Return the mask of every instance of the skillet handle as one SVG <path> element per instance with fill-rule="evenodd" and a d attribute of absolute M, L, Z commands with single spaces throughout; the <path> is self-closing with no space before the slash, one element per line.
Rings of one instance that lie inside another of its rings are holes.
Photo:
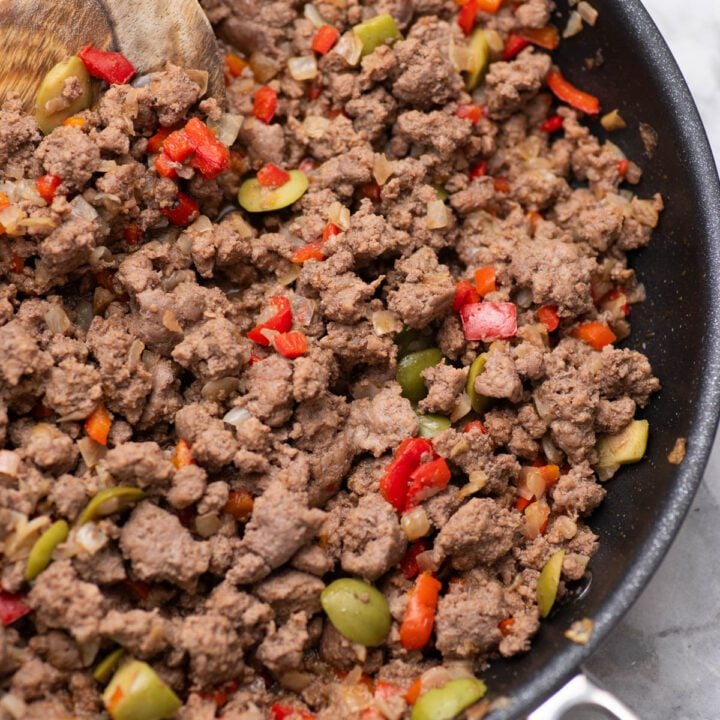
<path fill-rule="evenodd" d="M 641 719 L 624 704 L 609 692 L 601 688 L 585 675 L 581 674 L 576 676 L 538 708 L 528 716 L 527 720 L 561 720 L 568 710 L 581 706 L 593 706 L 602 708 L 608 712 L 617 720 L 639 720 Z"/>

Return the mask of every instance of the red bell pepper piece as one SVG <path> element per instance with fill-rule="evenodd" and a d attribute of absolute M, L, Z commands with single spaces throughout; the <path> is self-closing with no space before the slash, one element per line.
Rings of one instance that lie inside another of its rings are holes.
<path fill-rule="evenodd" d="M 498 628 L 501 632 L 503 636 L 509 635 L 512 630 L 512 626 L 514 625 L 514 618 L 510 617 L 503 620 L 498 624 Z"/>
<path fill-rule="evenodd" d="M 483 160 L 470 168 L 469 177 L 472 180 L 486 175 L 488 165 L 487 160 Z"/>
<path fill-rule="evenodd" d="M 281 333 L 286 333 L 291 330 L 293 321 L 291 305 L 289 299 L 285 296 L 277 296 L 272 298 L 270 302 L 276 312 L 267 320 L 255 326 L 252 330 L 247 333 L 247 337 L 258 344 L 264 346 L 270 346 L 270 339 L 262 332 L 265 330 L 275 331 Z"/>
<path fill-rule="evenodd" d="M 360 188 L 360 192 L 362 197 L 369 199 L 376 204 L 381 201 L 381 187 L 376 181 L 363 184 Z"/>
<path fill-rule="evenodd" d="M 297 718 L 299 720 L 314 720 L 315 715 L 307 711 L 287 705 L 277 704 L 273 704 L 270 709 L 272 720 L 284 720 Z"/>
<path fill-rule="evenodd" d="M 330 238 L 338 234 L 340 234 L 341 230 L 336 224 L 332 223 L 328 223 L 323 230 L 323 234 L 322 238 L 323 242 L 327 242 Z"/>
<path fill-rule="evenodd" d="M 124 228 L 123 232 L 124 238 L 127 244 L 133 246 L 139 244 L 143 236 L 143 233 L 141 227 L 135 224 L 129 224 Z"/>
<path fill-rule="evenodd" d="M 516 57 L 522 50 L 530 44 L 530 41 L 516 33 L 511 33 L 506 40 L 502 54 L 502 61 L 509 61 Z"/>
<path fill-rule="evenodd" d="M 598 114 L 600 110 L 600 104 L 598 98 L 578 89 L 566 80 L 558 69 L 555 68 L 551 70 L 546 79 L 547 85 L 559 100 L 577 109 L 590 115 Z"/>
<path fill-rule="evenodd" d="M 194 464 L 194 462 L 189 445 L 184 439 L 180 439 L 176 445 L 174 453 L 170 460 L 177 469 Z"/>
<path fill-rule="evenodd" d="M 540 130 L 547 133 L 553 133 L 558 131 L 562 129 L 564 124 L 564 119 L 559 115 L 556 114 L 546 119 L 540 127 Z"/>
<path fill-rule="evenodd" d="M 382 495 L 398 512 L 402 512 L 405 508 L 410 476 L 420 465 L 425 456 L 435 457 L 432 445 L 428 439 L 422 438 L 407 438 L 399 445 L 391 462 L 380 481 L 380 491 Z"/>
<path fill-rule="evenodd" d="M 166 154 L 162 152 L 155 157 L 154 164 L 155 169 L 159 176 L 166 178 L 173 178 L 177 177 L 176 163 Z"/>
<path fill-rule="evenodd" d="M 31 608 L 24 600 L 22 596 L 6 592 L 0 589 L 0 620 L 4 626 L 8 626 L 17 620 L 31 612 Z"/>
<path fill-rule="evenodd" d="M 155 154 L 161 152 L 163 148 L 164 141 L 173 131 L 171 128 L 163 127 L 148 140 L 146 149 L 148 154 Z"/>
<path fill-rule="evenodd" d="M 487 430 L 483 424 L 480 420 L 475 420 L 467 423 L 464 428 L 463 432 L 469 432 L 473 429 L 477 429 L 483 434 L 487 434 Z"/>
<path fill-rule="evenodd" d="M 497 13 L 501 6 L 504 0 L 475 0 L 479 11 L 485 12 L 491 14 Z"/>
<path fill-rule="evenodd" d="M 276 351 L 284 357 L 291 359 L 296 358 L 306 353 L 308 348 L 307 339 L 305 335 L 301 332 L 293 331 L 294 332 L 279 333 L 273 337 L 273 345 Z"/>
<path fill-rule="evenodd" d="M 427 499 L 437 494 L 447 487 L 451 477 L 451 473 L 445 458 L 439 458 L 430 462 L 420 465 L 410 476 L 410 481 L 407 491 L 405 510 L 412 509 Z"/>
<path fill-rule="evenodd" d="M 185 134 L 194 150 L 194 154 L 190 161 L 190 165 L 208 179 L 214 178 L 230 166 L 230 151 L 224 144 L 219 141 L 207 125 L 198 118 L 194 117 L 189 120 L 184 129 Z"/>
<path fill-rule="evenodd" d="M 461 311 L 461 319 L 466 340 L 481 340 L 485 342 L 500 339 L 515 337 L 517 333 L 517 313 L 515 304 L 508 302 L 481 302 L 464 306 Z"/>
<path fill-rule="evenodd" d="M 418 555 L 430 549 L 430 544 L 425 540 L 418 540 L 410 545 L 406 551 L 404 556 L 400 563 L 400 569 L 408 580 L 412 580 L 420 574 L 420 569 L 417 562 Z"/>
<path fill-rule="evenodd" d="M 112 420 L 104 405 L 103 401 L 100 401 L 96 407 L 88 417 L 85 422 L 85 429 L 88 436 L 101 445 L 106 445 L 108 437 L 112 424 Z"/>
<path fill-rule="evenodd" d="M 548 332 L 553 332 L 559 325 L 560 319 L 556 307 L 551 305 L 541 306 L 537 311 L 537 315 L 540 322 L 546 326 Z"/>
<path fill-rule="evenodd" d="M 496 272 L 494 266 L 485 266 L 476 270 L 474 275 L 475 281 L 475 286 L 478 294 L 481 298 L 488 294 L 497 290 L 496 281 Z"/>
<path fill-rule="evenodd" d="M 322 55 L 326 54 L 334 46 L 338 39 L 340 34 L 336 28 L 330 25 L 322 25 L 316 32 L 312 40 L 311 46 L 312 50 Z"/>
<path fill-rule="evenodd" d="M 466 36 L 470 35 L 474 27 L 478 10 L 478 6 L 476 0 L 467 0 L 467 1 L 460 10 L 458 17 L 458 24 Z"/>
<path fill-rule="evenodd" d="M 177 130 L 170 133 L 163 142 L 163 152 L 171 160 L 175 162 L 182 163 L 186 161 L 194 151 L 194 146 L 190 139 L 184 130 Z"/>
<path fill-rule="evenodd" d="M 625 292 L 619 288 L 613 288 L 602 301 L 602 305 L 604 309 L 626 316 L 628 316 L 630 312 L 630 306 Z"/>
<path fill-rule="evenodd" d="M 293 254 L 291 258 L 291 261 L 296 264 L 302 264 L 310 259 L 321 261 L 325 259 L 325 256 L 322 250 L 324 243 L 323 241 L 317 241 L 312 243 L 309 243 L 297 249 Z"/>
<path fill-rule="evenodd" d="M 480 296 L 472 283 L 467 280 L 460 280 L 457 285 L 452 307 L 455 312 L 460 312 L 465 305 L 479 302 Z"/>
<path fill-rule="evenodd" d="M 626 158 L 618 162 L 618 174 L 623 180 L 626 176 L 629 169 L 629 162 Z"/>
<path fill-rule="evenodd" d="M 597 350 L 600 350 L 607 345 L 614 343 L 617 338 L 611 329 L 603 323 L 597 322 L 587 322 L 576 327 L 572 332 L 572 336 L 581 340 Z"/>
<path fill-rule="evenodd" d="M 409 600 L 400 629 L 400 641 L 405 649 L 422 649 L 429 642 L 434 623 L 441 583 L 428 573 L 422 573 L 417 579 L 415 587 L 411 592 Z"/>
<path fill-rule="evenodd" d="M 37 191 L 49 206 L 51 204 L 56 194 L 57 189 L 61 183 L 61 178 L 55 175 L 47 174 L 36 179 L 35 183 Z"/>
<path fill-rule="evenodd" d="M 559 32 L 553 25 L 548 25 L 542 28 L 524 28 L 519 31 L 519 35 L 527 41 L 537 46 L 550 51 L 554 50 L 558 47 L 560 40 Z"/>
<path fill-rule="evenodd" d="M 485 112 L 484 108 L 482 106 L 471 104 L 457 106 L 459 107 L 454 111 L 457 118 L 469 120 L 472 124 L 476 124 L 483 116 Z"/>
<path fill-rule="evenodd" d="M 79 50 L 78 55 L 83 62 L 90 75 L 112 84 L 127 84 L 135 74 L 135 68 L 125 56 L 118 52 L 103 51 L 88 45 Z"/>
<path fill-rule="evenodd" d="M 232 79 L 240 76 L 248 65 L 247 61 L 235 54 L 229 53 L 224 56 L 225 71 Z"/>
<path fill-rule="evenodd" d="M 184 193 L 179 191 L 177 197 L 177 204 L 172 208 L 161 208 L 161 211 L 173 225 L 184 227 L 188 225 L 198 217 L 199 213 L 199 205 L 195 200 Z"/>
<path fill-rule="evenodd" d="M 493 177 L 494 191 L 501 193 L 509 193 L 511 188 L 510 184 L 508 179 L 504 177 Z"/>
<path fill-rule="evenodd" d="M 261 186 L 276 189 L 287 183 L 290 179 L 290 174 L 272 163 L 266 163 L 257 173 L 257 180 Z"/>
<path fill-rule="evenodd" d="M 266 124 L 270 123 L 274 116 L 277 108 L 277 93 L 271 88 L 267 86 L 262 86 L 257 91 L 254 98 L 253 111 L 253 115 L 258 119 Z"/>

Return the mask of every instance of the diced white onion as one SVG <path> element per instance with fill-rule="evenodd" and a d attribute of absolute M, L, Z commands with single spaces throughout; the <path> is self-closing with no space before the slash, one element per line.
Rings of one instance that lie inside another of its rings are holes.
<path fill-rule="evenodd" d="M 563 38 L 568 38 L 578 34 L 583 30 L 582 16 L 576 11 L 572 11 L 569 17 L 565 28 L 562 34 Z"/>
<path fill-rule="evenodd" d="M 471 411 L 472 407 L 470 396 L 464 391 L 457 399 L 450 416 L 451 423 L 454 423 L 467 415 Z"/>
<path fill-rule="evenodd" d="M 104 173 L 108 172 L 117 168 L 119 166 L 115 160 L 101 160 L 97 166 L 97 172 Z"/>
<path fill-rule="evenodd" d="M 49 330 L 56 334 L 64 334 L 71 326 L 71 322 L 64 310 L 58 305 L 52 305 L 50 309 L 44 314 L 44 319 Z"/>
<path fill-rule="evenodd" d="M 599 15 L 599 12 L 594 7 L 584 0 L 578 3 L 577 11 L 584 21 L 591 26 L 595 25 Z"/>
<path fill-rule="evenodd" d="M 291 57 L 288 61 L 288 68 L 291 75 L 296 81 L 301 81 L 310 80 L 316 78 L 318 73 L 317 62 L 314 55 L 304 55 L 306 56 Z"/>
<path fill-rule="evenodd" d="M 282 686 L 287 689 L 299 693 L 309 686 L 316 678 L 315 674 L 293 670 L 292 670 L 287 672 L 279 678 L 279 681 Z"/>
<path fill-rule="evenodd" d="M 20 222 L 26 217 L 24 212 L 16 205 L 9 205 L 9 206 L 0 211 L 0 225 L 2 225 L 6 233 L 10 235 L 14 234 L 16 231 Z"/>
<path fill-rule="evenodd" d="M 128 367 L 131 371 L 135 370 L 141 361 L 142 355 L 145 349 L 145 344 L 138 339 L 134 339 L 128 351 Z"/>
<path fill-rule="evenodd" d="M 376 153 L 374 157 L 373 168 L 373 176 L 379 186 L 383 186 L 391 176 L 393 173 L 393 163 L 387 159 L 384 153 Z"/>
<path fill-rule="evenodd" d="M 23 516 L 17 524 L 14 531 L 5 539 L 3 551 L 6 557 L 10 561 L 14 561 L 22 559 L 28 555 L 32 547 L 35 542 L 50 524 L 50 518 L 47 516 L 39 516 L 29 521 Z"/>
<path fill-rule="evenodd" d="M 430 532 L 430 522 L 424 507 L 416 507 L 404 514 L 401 519 L 401 526 L 409 541 L 414 541 L 426 535 Z"/>
<path fill-rule="evenodd" d="M 304 16 L 313 23 L 316 28 L 318 28 L 326 24 L 324 20 L 315 6 L 311 3 L 307 3 L 304 7 Z"/>
<path fill-rule="evenodd" d="M 207 71 L 193 68 L 186 68 L 184 71 L 189 78 L 200 88 L 200 97 L 204 96 L 207 91 L 209 84 L 209 74 Z"/>
<path fill-rule="evenodd" d="M 529 308 L 532 304 L 533 300 L 533 295 L 532 290 L 528 287 L 521 287 L 517 292 L 515 296 L 515 302 L 520 308 L 525 309 Z"/>
<path fill-rule="evenodd" d="M 229 147 L 233 145 L 238 136 L 244 120 L 242 115 L 230 113 L 223 113 L 218 120 L 209 120 L 208 125 L 213 131 L 220 142 Z"/>
<path fill-rule="evenodd" d="M 362 52 L 362 43 L 359 37 L 352 31 L 348 31 L 341 36 L 335 47 L 335 52 L 343 58 L 351 66 L 355 66 L 359 63 Z"/>
<path fill-rule="evenodd" d="M 539 416 L 544 420 L 548 420 L 551 418 L 552 414 L 551 410 L 547 403 L 544 402 L 536 393 L 533 397 L 533 401 Z"/>
<path fill-rule="evenodd" d="M 0 478 L 16 479 L 20 465 L 20 458 L 15 452 L 8 450 L 0 450 Z"/>
<path fill-rule="evenodd" d="M 100 648 L 100 642 L 99 638 L 95 638 L 79 644 L 81 660 L 84 667 L 89 667 L 94 661 Z"/>
<path fill-rule="evenodd" d="M 95 467 L 100 460 L 104 458 L 107 453 L 107 448 L 101 444 L 96 442 L 91 438 L 86 436 L 77 441 L 78 448 L 87 467 L 91 469 Z"/>
<path fill-rule="evenodd" d="M 79 195 L 70 203 L 71 207 L 71 217 L 78 219 L 82 219 L 92 221 L 96 219 L 98 215 L 97 211 L 85 199 L 82 195 Z"/>
<path fill-rule="evenodd" d="M 238 389 L 239 385 L 239 379 L 230 377 L 226 377 L 214 380 L 211 380 L 204 384 L 201 390 L 201 394 L 204 399 L 215 401 L 219 401 L 227 399 L 230 395 Z"/>
<path fill-rule="evenodd" d="M 576 536 L 578 530 L 577 523 L 571 518 L 565 515 L 561 515 L 553 522 L 553 529 L 559 533 L 565 540 L 570 540 Z"/>
<path fill-rule="evenodd" d="M 524 512 L 525 516 L 525 522 L 524 533 L 526 538 L 532 540 L 540 535 L 543 527 L 549 516 L 549 506 L 543 501 L 537 501 L 528 505 Z"/>
<path fill-rule="evenodd" d="M 538 468 L 533 467 L 523 468 L 525 483 L 535 498 L 540 499 L 545 494 L 546 488 L 545 482 Z"/>
<path fill-rule="evenodd" d="M 288 263 L 287 265 L 283 265 L 278 268 L 276 272 L 277 282 L 284 286 L 288 286 L 295 282 L 299 276 L 301 271 L 300 265 L 293 263 Z"/>
<path fill-rule="evenodd" d="M 21 219 L 17 222 L 17 226 L 32 231 L 47 229 L 51 230 L 57 227 L 57 222 L 54 218 L 46 216 L 39 217 L 30 217 Z"/>
<path fill-rule="evenodd" d="M 392 312 L 385 310 L 381 310 L 372 312 L 372 322 L 374 331 L 376 335 L 381 336 L 396 332 L 400 332 L 403 326 L 401 320 Z"/>
<path fill-rule="evenodd" d="M 330 124 L 330 120 L 328 118 L 311 115 L 306 117 L 303 123 L 303 131 L 310 139 L 321 139 L 325 134 Z"/>
<path fill-rule="evenodd" d="M 1 706 L 10 713 L 15 720 L 22 720 L 27 714 L 27 706 L 22 699 L 10 693 L 5 693 L 0 699 L 0 706 Z"/>
<path fill-rule="evenodd" d="M 439 567 L 434 557 L 434 552 L 431 550 L 427 550 L 417 555 L 416 561 L 421 572 L 430 571 L 435 572 Z"/>
<path fill-rule="evenodd" d="M 541 445 L 542 443 L 543 453 L 549 462 L 558 465 L 562 464 L 563 458 L 563 453 L 554 444 L 549 434 L 546 434 L 542 439 Z"/>
<path fill-rule="evenodd" d="M 626 123 L 620 114 L 618 109 L 616 109 L 604 115 L 601 119 L 601 123 L 604 129 L 609 132 L 626 128 L 627 127 Z"/>
<path fill-rule="evenodd" d="M 102 245 L 96 247 L 91 251 L 87 262 L 92 266 L 97 266 L 104 262 L 109 264 L 113 259 L 113 255 L 107 246 Z"/>
<path fill-rule="evenodd" d="M 176 317 L 174 313 L 170 309 L 166 309 L 163 313 L 162 318 L 162 323 L 165 328 L 171 332 L 176 333 L 182 333 L 182 328 L 178 322 Z"/>
<path fill-rule="evenodd" d="M 447 227 L 449 223 L 448 208 L 442 200 L 434 200 L 427 203 L 427 218 L 426 220 L 428 229 L 441 229 Z"/>
<path fill-rule="evenodd" d="M 76 548 L 89 554 L 94 555 L 108 543 L 108 535 L 102 530 L 96 522 L 88 522 L 79 527 L 75 533 L 74 542 Z"/>
<path fill-rule="evenodd" d="M 468 72 L 472 70 L 473 63 L 473 59 L 471 51 L 466 45 L 456 43 L 452 37 L 449 44 L 449 57 L 451 62 L 457 71 L 462 72 Z"/>
<path fill-rule="evenodd" d="M 492 55 L 500 55 L 504 49 L 504 42 L 501 35 L 495 30 L 486 29 L 484 32 L 488 46 Z"/>
<path fill-rule="evenodd" d="M 238 427 L 253 416 L 248 410 L 242 407 L 236 407 L 228 411 L 223 418 L 223 421 L 228 424 Z"/>
<path fill-rule="evenodd" d="M 201 537 L 208 538 L 216 534 L 222 525 L 222 521 L 218 514 L 214 512 L 209 512 L 196 517 L 194 522 L 195 530 Z"/>
<path fill-rule="evenodd" d="M 331 205 L 329 209 L 328 222 L 335 224 L 342 230 L 344 231 L 348 229 L 350 225 L 350 210 L 339 202 L 335 201 Z"/>
<path fill-rule="evenodd" d="M 488 476 L 484 471 L 476 470 L 470 473 L 469 478 L 469 482 L 460 489 L 459 493 L 461 497 L 468 497 L 480 491 L 488 483 Z"/>
<path fill-rule="evenodd" d="M 279 64 L 273 59 L 267 55 L 261 52 L 253 52 L 249 58 L 248 63 L 253 73 L 255 81 L 262 84 L 266 83 L 277 75 L 281 68 Z M 249 86 L 251 90 L 254 85 L 251 84 Z"/>

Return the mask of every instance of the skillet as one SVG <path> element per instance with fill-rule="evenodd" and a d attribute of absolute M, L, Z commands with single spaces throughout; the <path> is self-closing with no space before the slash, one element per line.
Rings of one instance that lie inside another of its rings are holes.
<path fill-rule="evenodd" d="M 672 542 L 699 486 L 714 438 L 720 406 L 720 184 L 707 138 L 691 94 L 668 48 L 640 0 L 608 0 L 595 4 L 601 15 L 595 27 L 562 42 L 555 56 L 569 81 L 600 97 L 604 113 L 618 107 L 629 128 L 612 134 L 611 139 L 642 166 L 645 174 L 638 191 L 644 198 L 660 191 L 666 206 L 649 248 L 630 257 L 647 291 L 647 301 L 632 308 L 632 334 L 624 345 L 646 353 L 663 387 L 643 414 L 652 427 L 646 461 L 621 470 L 608 484 L 608 497 L 588 521 L 600 538 L 599 550 L 590 563 L 588 576 L 574 598 L 557 609 L 541 629 L 530 653 L 515 659 L 494 662 L 482 676 L 495 695 L 507 695 L 510 704 L 488 716 L 488 720 L 506 720 L 522 717 L 572 676 L 620 620 L 650 580 Z M 575 645 L 563 635 L 573 621 L 587 617 L 594 621 L 594 632 L 588 645 Z M 658 134 L 658 145 L 651 159 L 647 156 L 638 128 L 639 123 L 649 123 Z M 670 464 L 666 457 L 678 437 L 688 437 L 688 453 L 680 466 Z M 577 696 L 575 704 L 587 702 L 587 686 L 579 681 L 566 694 Z M 584 60 L 595 56 L 599 47 L 605 60 L 601 67 L 587 71 Z M 533 715 L 539 720 L 562 717 L 550 710 Z M 561 27 L 567 16 L 567 0 L 560 0 Z M 599 122 L 594 130 L 603 137 Z"/>

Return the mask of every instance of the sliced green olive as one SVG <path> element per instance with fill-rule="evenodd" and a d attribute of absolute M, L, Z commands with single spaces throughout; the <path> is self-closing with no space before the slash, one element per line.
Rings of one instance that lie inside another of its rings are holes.
<path fill-rule="evenodd" d="M 647 420 L 634 420 L 621 432 L 614 435 L 607 435 L 600 437 L 597 443 L 598 462 L 596 467 L 605 468 L 638 462 L 645 456 L 649 432 L 649 424 Z"/>
<path fill-rule="evenodd" d="M 439 433 L 451 427 L 451 422 L 449 418 L 443 416 L 432 414 L 419 415 L 419 437 L 428 438 L 432 438 Z"/>
<path fill-rule="evenodd" d="M 484 412 L 488 407 L 490 400 L 486 397 L 478 393 L 475 389 L 475 380 L 484 370 L 486 362 L 486 354 L 479 354 L 470 366 L 466 383 L 466 391 L 471 401 L 471 405 L 473 410 L 478 413 Z"/>
<path fill-rule="evenodd" d="M 308 187 L 308 179 L 304 172 L 297 170 L 289 171 L 290 179 L 278 188 L 263 187 L 256 178 L 247 179 L 241 186 L 238 193 L 238 201 L 241 207 L 250 212 L 256 213 L 274 211 L 287 207 L 297 201 L 306 191 Z"/>
<path fill-rule="evenodd" d="M 145 493 L 136 487 L 118 486 L 102 490 L 92 498 L 78 519 L 77 524 L 82 525 L 90 521 L 113 514 L 129 507 L 145 497 Z"/>
<path fill-rule="evenodd" d="M 482 28 L 477 28 L 472 35 L 469 43 L 469 47 L 472 61 L 472 65 L 466 76 L 466 88 L 471 91 L 477 88 L 484 76 L 488 66 L 489 60 L 489 48 L 485 32 Z"/>
<path fill-rule="evenodd" d="M 25 579 L 29 582 L 33 580 L 50 564 L 53 552 L 57 545 L 63 542 L 67 539 L 69 532 L 69 527 L 67 522 L 63 520 L 59 520 L 54 523 L 37 539 L 32 548 L 28 557 L 24 575 Z"/>
<path fill-rule="evenodd" d="M 451 720 L 457 717 L 466 709 L 481 699 L 486 694 L 486 686 L 483 681 L 473 678 L 460 678 L 448 682 L 440 688 L 432 689 L 421 695 L 412 710 L 411 720 Z"/>
<path fill-rule="evenodd" d="M 398 347 L 398 357 L 402 358 L 407 355 L 418 351 L 433 347 L 434 342 L 433 338 L 417 330 L 406 328 L 395 336 L 395 342 Z"/>
<path fill-rule="evenodd" d="M 362 56 L 370 54 L 379 46 L 386 43 L 386 41 L 396 39 L 401 36 L 394 18 L 388 14 L 380 14 L 375 17 L 370 19 L 355 26 L 352 29 L 354 33 L 360 40 L 362 44 Z"/>
<path fill-rule="evenodd" d="M 437 199 L 442 200 L 443 202 L 448 201 L 449 195 L 445 187 L 439 184 L 432 184 L 435 191 Z"/>
<path fill-rule="evenodd" d="M 113 720 L 162 720 L 172 717 L 183 704 L 172 690 L 167 686 L 147 663 L 133 660 L 122 666 L 115 674 L 103 693 L 103 700 L 106 708 Z"/>
<path fill-rule="evenodd" d="M 544 566 L 539 577 L 537 587 L 537 599 L 540 615 L 544 618 L 548 616 L 555 602 L 562 569 L 565 552 L 564 550 L 559 550 L 550 557 Z"/>
<path fill-rule="evenodd" d="M 124 648 L 117 648 L 102 659 L 93 670 L 93 678 L 98 682 L 102 684 L 108 683 L 125 653 Z"/>
<path fill-rule="evenodd" d="M 391 625 L 391 617 L 387 600 L 375 587 L 359 580 L 350 578 L 343 578 L 335 581 L 326 587 L 321 594 L 321 605 L 333 625 L 343 636 L 352 641 L 370 647 L 378 646 L 387 638 Z"/>
<path fill-rule="evenodd" d="M 410 400 L 416 402 L 424 398 L 427 394 L 427 388 L 421 374 L 426 369 L 434 366 L 441 362 L 443 356 L 441 351 L 436 347 L 407 354 L 398 364 L 396 379 L 402 388 L 402 396 Z"/>
<path fill-rule="evenodd" d="M 68 118 L 90 107 L 92 100 L 92 89 L 90 76 L 82 60 L 76 56 L 71 57 L 53 66 L 43 79 L 37 93 L 35 109 L 35 117 L 40 130 L 46 135 Z M 80 82 L 81 94 L 69 103 L 62 97 L 66 81 L 74 76 Z"/>

